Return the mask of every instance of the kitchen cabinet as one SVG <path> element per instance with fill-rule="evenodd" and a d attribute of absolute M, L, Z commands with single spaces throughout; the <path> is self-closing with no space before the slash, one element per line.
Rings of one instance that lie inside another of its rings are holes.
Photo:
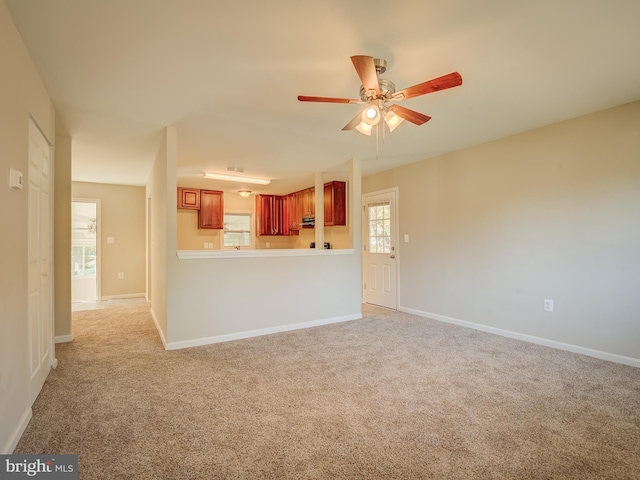
<path fill-rule="evenodd" d="M 346 226 L 346 182 L 337 181 L 333 181 L 324 184 L 324 226 Z"/>
<path fill-rule="evenodd" d="M 200 190 L 200 208 L 198 212 L 198 228 L 203 229 L 223 229 L 224 215 L 223 191 Z"/>
<path fill-rule="evenodd" d="M 295 208 L 293 213 L 294 215 L 294 220 L 298 229 L 302 227 L 302 221 L 304 213 L 303 208 L 303 191 L 298 191 L 293 194 L 295 198 Z"/>
<path fill-rule="evenodd" d="M 297 216 L 298 210 L 298 201 L 299 197 L 296 193 L 292 193 L 285 196 L 284 211 L 284 220 L 289 230 L 289 235 L 299 235 L 299 220 Z"/>
<path fill-rule="evenodd" d="M 277 195 L 256 195 L 256 229 L 257 235 L 261 236 L 289 235 L 289 227 L 285 220 L 285 197 Z"/>
<path fill-rule="evenodd" d="M 315 187 L 311 187 L 302 191 L 302 218 L 315 218 Z"/>
<path fill-rule="evenodd" d="M 200 190 L 198 189 L 178 187 L 177 192 L 177 207 L 180 209 L 191 209 L 196 210 L 200 209 Z"/>

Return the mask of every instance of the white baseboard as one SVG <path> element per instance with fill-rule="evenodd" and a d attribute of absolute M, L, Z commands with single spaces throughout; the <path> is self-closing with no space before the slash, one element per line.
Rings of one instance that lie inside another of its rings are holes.
<path fill-rule="evenodd" d="M 67 335 L 54 336 L 54 341 L 56 344 L 61 343 L 65 343 L 73 341 L 73 335 L 71 334 Z"/>
<path fill-rule="evenodd" d="M 363 318 L 361 314 L 350 315 L 330 318 L 299 323 L 253 330 L 222 335 L 168 343 L 164 345 L 167 350 L 172 350 L 205 345 L 224 342 L 289 331 L 314 327 L 360 319 Z"/>
<path fill-rule="evenodd" d="M 399 311 L 415 315 L 465 327 L 531 343 L 580 354 L 625 365 L 636 367 L 640 367 L 640 359 L 629 357 L 570 344 L 530 335 L 471 322 L 441 315 L 404 307 L 400 307 Z"/>
<path fill-rule="evenodd" d="M 150 313 L 153 320 L 155 326 L 158 332 L 164 347 L 167 349 L 167 342 L 164 334 L 160 326 L 154 311 L 153 308 L 150 308 Z"/>
<path fill-rule="evenodd" d="M 101 296 L 100 300 L 105 301 L 115 299 L 141 298 L 146 298 L 146 294 L 144 293 L 133 293 L 131 294 L 110 295 L 108 296 Z"/>
<path fill-rule="evenodd" d="M 0 452 L 0 454 L 7 455 L 12 454 L 27 426 L 29 422 L 32 417 L 32 409 L 29 407 L 23 414 L 11 435 L 4 446 Z"/>

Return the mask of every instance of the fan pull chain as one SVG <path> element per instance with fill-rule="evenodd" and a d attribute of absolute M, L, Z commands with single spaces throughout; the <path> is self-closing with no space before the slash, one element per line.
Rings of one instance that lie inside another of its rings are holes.
<path fill-rule="evenodd" d="M 379 148 L 379 130 L 380 126 L 379 122 L 377 126 L 376 124 L 376 161 L 378 160 Z"/>

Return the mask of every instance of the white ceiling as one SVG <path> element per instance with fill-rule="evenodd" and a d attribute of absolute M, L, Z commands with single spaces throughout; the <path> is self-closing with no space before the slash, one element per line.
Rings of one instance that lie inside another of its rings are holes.
<path fill-rule="evenodd" d="M 5 0 L 55 105 L 60 126 L 73 138 L 73 180 L 144 186 L 165 126 L 174 125 L 178 133 L 178 172 L 183 184 L 194 183 L 203 170 L 225 172 L 229 166 L 244 168 L 245 174 L 274 179 L 269 187 L 246 186 L 255 191 L 286 193 L 311 184 L 315 170 L 343 175 L 348 159 L 361 158 L 364 175 L 563 120 L 640 99 L 640 27 L 640 0 L 447 0 L 356 1 L 250 0 L 233 2 L 194 0 Z M 297 95 L 357 98 L 360 82 L 350 60 L 351 55 L 368 55 L 387 59 L 388 67 L 384 76 L 401 89 L 457 70 L 463 77 L 463 86 L 407 100 L 401 105 L 434 117 L 420 127 L 406 122 L 376 147 L 376 138 L 340 129 L 363 108 L 359 105 L 300 103 Z M 205 183 L 212 188 L 240 189 L 243 185 Z"/>

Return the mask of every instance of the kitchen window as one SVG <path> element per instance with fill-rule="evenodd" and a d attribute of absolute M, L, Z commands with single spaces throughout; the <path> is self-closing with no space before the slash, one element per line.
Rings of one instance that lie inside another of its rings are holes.
<path fill-rule="evenodd" d="M 248 213 L 233 213 L 224 215 L 224 225 L 223 248 L 229 249 L 253 248 L 252 214 Z"/>

